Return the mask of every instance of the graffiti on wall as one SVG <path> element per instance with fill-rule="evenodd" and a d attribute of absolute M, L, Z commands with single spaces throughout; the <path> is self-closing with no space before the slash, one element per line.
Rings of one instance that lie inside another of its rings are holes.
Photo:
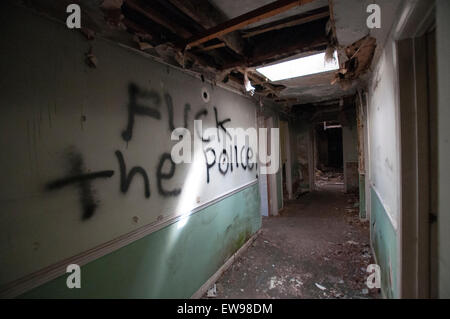
<path fill-rule="evenodd" d="M 121 138 L 128 144 L 133 142 L 133 134 L 136 120 L 150 119 L 158 121 L 163 120 L 163 103 L 166 108 L 169 132 L 173 132 L 178 128 L 188 129 L 191 112 L 191 107 L 189 103 L 185 103 L 183 110 L 183 123 L 176 125 L 174 121 L 174 115 L 175 109 L 171 95 L 166 93 L 162 96 L 157 91 L 143 89 L 132 82 L 128 87 L 127 121 L 124 128 L 121 132 Z M 46 191 L 53 191 L 70 186 L 78 188 L 80 202 L 82 209 L 82 220 L 88 220 L 94 215 L 100 203 L 93 186 L 94 180 L 103 180 L 111 178 L 116 172 L 112 170 L 107 170 L 95 172 L 91 172 L 85 167 L 82 154 L 72 147 L 67 156 L 70 166 L 67 176 L 50 182 L 46 184 Z M 241 147 L 232 144 L 218 152 L 213 148 L 206 145 L 211 141 L 212 136 L 204 136 L 202 132 L 197 132 L 197 138 L 206 146 L 203 150 L 206 173 L 206 183 L 209 184 L 211 180 L 211 170 L 216 169 L 223 177 L 239 169 L 252 171 L 258 165 L 253 161 L 256 156 L 253 150 L 247 143 Z M 150 199 L 153 194 L 151 179 L 146 169 L 140 166 L 128 167 L 126 161 L 126 155 L 119 150 L 115 150 L 115 155 L 118 165 L 118 174 L 120 178 L 119 189 L 121 193 L 126 194 L 135 179 L 140 178 L 143 182 L 143 198 Z M 160 155 L 155 174 L 157 194 L 163 197 L 178 197 L 182 191 L 181 186 L 176 188 L 168 189 L 164 186 L 166 182 L 175 177 L 177 165 L 168 151 Z M 213 106 L 213 110 L 216 134 L 214 138 L 220 142 L 221 137 L 227 139 L 233 139 L 228 131 L 226 125 L 232 122 L 231 118 L 221 118 L 218 108 Z M 202 120 L 211 115 L 207 108 L 203 108 L 194 114 L 193 120 Z M 180 135 L 180 140 L 185 136 Z"/>

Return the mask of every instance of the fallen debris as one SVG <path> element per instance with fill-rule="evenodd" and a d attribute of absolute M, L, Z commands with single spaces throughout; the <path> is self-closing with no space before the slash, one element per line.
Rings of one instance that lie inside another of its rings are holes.
<path fill-rule="evenodd" d="M 327 168 L 323 168 L 323 170 L 317 169 L 316 170 L 316 185 L 319 189 L 320 188 L 326 185 L 343 185 L 344 183 L 344 177 L 342 172 Z"/>
<path fill-rule="evenodd" d="M 370 289 L 364 295 L 368 274 L 366 270 L 368 265 L 374 263 L 370 246 L 369 223 L 360 221 L 358 210 L 346 212 L 345 207 L 353 207 L 358 200 L 358 195 L 336 192 L 331 197 L 321 192 L 313 192 L 300 201 L 293 201 L 289 203 L 280 218 L 263 220 L 263 233 L 249 249 L 247 253 L 237 260 L 217 283 L 218 287 L 217 298 L 255 298 L 260 299 L 283 298 L 365 298 L 380 298 L 379 291 Z"/>
<path fill-rule="evenodd" d="M 213 298 L 217 297 L 217 288 L 215 283 L 207 292 L 207 297 L 209 298 Z"/>
<path fill-rule="evenodd" d="M 323 291 L 327 289 L 323 286 L 317 283 L 315 283 L 316 287 Z"/>
<path fill-rule="evenodd" d="M 368 35 L 345 48 L 345 54 L 348 59 L 344 64 L 344 66 L 336 72 L 335 77 L 331 83 L 332 84 L 339 83 L 344 91 L 352 87 L 353 81 L 357 79 L 362 75 L 367 72 L 371 65 L 375 52 L 377 46 L 376 39 Z"/>
<path fill-rule="evenodd" d="M 146 42 L 151 40 L 151 37 L 147 35 L 138 33 L 136 33 L 133 37 L 133 41 L 136 42 L 140 50 L 144 51 L 150 49 L 155 48 L 148 42 Z"/>
<path fill-rule="evenodd" d="M 123 4 L 123 0 L 104 0 L 100 6 L 100 7 L 104 13 L 107 24 L 112 27 L 124 30 L 126 30 L 126 26 L 123 24 L 124 16 L 122 13 L 121 8 Z"/>

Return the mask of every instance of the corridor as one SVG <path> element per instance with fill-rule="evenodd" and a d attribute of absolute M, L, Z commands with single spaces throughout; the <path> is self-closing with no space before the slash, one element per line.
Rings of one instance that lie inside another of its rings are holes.
<path fill-rule="evenodd" d="M 7 0 L 1 1 L 0 20 L 4 36 L 1 49 L 0 133 L 2 180 L 0 187 L 0 298 L 41 299 L 180 299 L 200 299 L 203 304 L 219 302 L 220 298 L 305 299 L 371 299 L 450 298 L 450 131 L 448 123 L 450 116 L 450 0 L 203 0 Z"/>
<path fill-rule="evenodd" d="M 263 219 L 262 232 L 248 249 L 233 264 L 216 283 L 217 298 L 325 298 L 380 298 L 378 290 L 368 290 L 366 285 L 367 273 L 367 266 L 374 263 L 369 244 L 369 222 L 360 222 L 358 215 L 358 206 L 354 195 L 344 194 L 341 187 L 326 185 L 319 191 L 305 195 L 299 200 L 289 202 L 280 216 Z"/>

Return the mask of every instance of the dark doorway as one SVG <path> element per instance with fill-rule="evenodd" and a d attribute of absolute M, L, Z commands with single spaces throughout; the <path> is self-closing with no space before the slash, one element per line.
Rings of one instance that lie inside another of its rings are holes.
<path fill-rule="evenodd" d="M 340 124 L 336 122 L 325 122 L 317 125 L 315 130 L 316 135 L 315 144 L 316 157 L 315 164 L 315 174 L 316 188 L 319 189 L 326 184 L 330 184 L 338 186 L 343 186 L 343 141 L 342 128 Z"/>
<path fill-rule="evenodd" d="M 325 130 L 326 135 L 328 139 L 328 167 L 335 169 L 342 173 L 343 169 L 343 145 L 342 132 L 342 128 L 336 128 L 332 129 Z"/>

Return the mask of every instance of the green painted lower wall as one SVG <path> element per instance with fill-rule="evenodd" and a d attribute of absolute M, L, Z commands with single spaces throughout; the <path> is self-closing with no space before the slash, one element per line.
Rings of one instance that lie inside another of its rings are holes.
<path fill-rule="evenodd" d="M 398 273 L 397 274 L 399 254 L 397 247 L 397 233 L 394 228 L 380 199 L 375 191 L 371 188 L 371 242 L 376 256 L 377 262 L 381 269 L 381 288 L 383 293 L 386 298 L 398 298 L 398 293 L 397 281 Z"/>
<path fill-rule="evenodd" d="M 81 268 L 81 289 L 68 289 L 66 285 L 66 274 L 21 296 L 21 298 L 188 298 L 204 284 L 224 263 L 236 251 L 261 227 L 260 205 L 258 185 L 255 184 L 192 215 L 186 220 L 171 225 L 101 258 L 87 264 Z"/>
<path fill-rule="evenodd" d="M 367 218 L 366 209 L 365 188 L 365 176 L 363 175 L 359 175 L 359 205 L 360 217 L 361 219 L 365 219 Z"/>

